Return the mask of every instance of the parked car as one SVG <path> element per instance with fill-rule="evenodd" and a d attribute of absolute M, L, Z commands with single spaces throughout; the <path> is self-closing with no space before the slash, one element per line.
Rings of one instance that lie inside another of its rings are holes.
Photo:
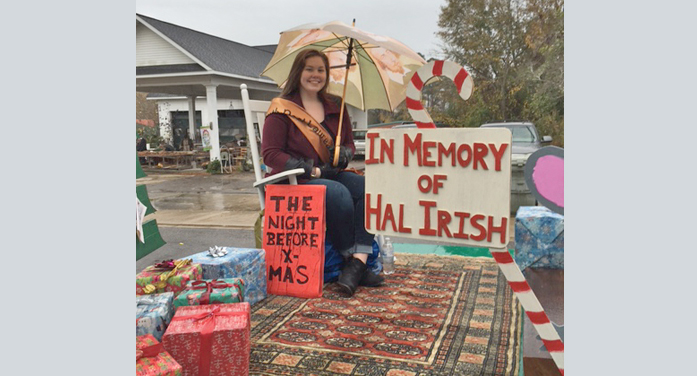
<path fill-rule="evenodd" d="M 534 152 L 552 141 L 552 136 L 544 136 L 540 138 L 539 134 L 534 124 L 530 122 L 498 122 L 496 123 L 489 123 L 481 125 L 480 128 L 506 128 L 510 130 L 512 134 L 511 157 L 511 213 L 516 213 L 520 206 L 534 206 L 537 204 L 525 182 L 524 175 L 525 164 L 530 155 Z"/>
<path fill-rule="evenodd" d="M 356 150 L 355 155 L 357 156 L 361 156 L 365 157 L 365 140 L 367 129 L 353 129 L 353 139 Z"/>

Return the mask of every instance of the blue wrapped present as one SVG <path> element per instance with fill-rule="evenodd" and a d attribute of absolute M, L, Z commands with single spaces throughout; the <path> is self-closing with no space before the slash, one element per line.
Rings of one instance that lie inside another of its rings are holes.
<path fill-rule="evenodd" d="M 162 337 L 174 314 L 173 304 L 174 292 L 166 292 L 164 293 L 148 295 L 136 295 L 136 336 L 151 334 L 160 342 Z"/>
<path fill-rule="evenodd" d="M 564 216 L 553 212 L 545 207 L 539 206 L 523 206 L 518 209 L 515 220 L 515 260 L 521 270 L 528 267 L 541 268 L 564 268 Z"/>
<path fill-rule="evenodd" d="M 253 305 L 267 296 L 266 266 L 265 261 L 265 252 L 263 249 L 251 248 L 245 248 L 223 247 L 227 254 L 214 258 L 209 250 L 185 257 L 195 263 L 200 264 L 202 268 L 202 278 L 206 280 L 238 278 L 242 278 L 245 283 L 245 301 Z"/>

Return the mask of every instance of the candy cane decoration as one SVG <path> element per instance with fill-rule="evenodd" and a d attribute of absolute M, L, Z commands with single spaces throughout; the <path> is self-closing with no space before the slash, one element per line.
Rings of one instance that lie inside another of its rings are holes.
<path fill-rule="evenodd" d="M 550 321 L 539 301 L 527 282 L 519 267 L 515 262 L 507 249 L 489 248 L 490 252 L 499 266 L 506 279 L 520 302 L 531 322 L 540 336 L 545 347 L 554 361 L 562 375 L 564 374 L 564 345 L 558 333 Z"/>
<path fill-rule="evenodd" d="M 539 301 L 527 282 L 519 267 L 515 262 L 507 249 L 503 248 L 489 248 L 489 250 L 521 304 L 531 322 L 540 336 L 546 348 L 562 375 L 564 374 L 564 345 L 558 333 L 550 321 Z M 424 85 L 430 78 L 444 76 L 451 79 L 455 83 L 460 97 L 466 100 L 470 97 L 473 91 L 473 80 L 466 70 L 456 63 L 449 61 L 435 60 L 421 67 L 413 76 L 406 90 L 407 97 L 406 102 L 409 113 L 414 120 L 418 128 L 436 128 L 430 116 L 420 102 Z"/>
<path fill-rule="evenodd" d="M 450 78 L 456 85 L 459 95 L 463 100 L 467 100 L 471 95 L 473 91 L 473 80 L 467 71 L 459 65 L 451 61 L 435 60 L 423 66 L 415 72 L 406 89 L 406 106 L 411 116 L 414 120 L 418 128 L 436 128 L 431 117 L 423 107 L 421 103 L 422 89 L 425 83 L 432 78 L 444 76 Z"/>

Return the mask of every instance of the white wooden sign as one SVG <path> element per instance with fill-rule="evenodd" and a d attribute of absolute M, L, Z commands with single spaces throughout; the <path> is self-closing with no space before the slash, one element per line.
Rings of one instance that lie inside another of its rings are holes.
<path fill-rule="evenodd" d="M 511 159 L 511 132 L 504 128 L 490 129 L 472 128 L 416 129 L 377 130 L 368 132 L 365 165 L 366 186 L 365 203 L 365 228 L 370 233 L 482 247 L 505 248 L 509 238 Z"/>

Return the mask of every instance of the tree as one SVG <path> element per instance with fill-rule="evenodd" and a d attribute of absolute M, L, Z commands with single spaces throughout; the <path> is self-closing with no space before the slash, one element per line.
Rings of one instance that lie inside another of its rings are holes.
<path fill-rule="evenodd" d="M 459 99 L 453 85 L 439 82 L 442 86 L 438 92 L 449 106 L 433 107 L 431 114 L 435 122 L 439 119 L 453 126 L 478 126 L 488 121 L 507 120 L 527 120 L 535 122 L 542 133 L 552 135 L 557 145 L 563 146 L 563 0 L 449 0 L 441 9 L 438 34 L 443 41 L 443 51 L 447 58 L 458 63 L 467 69 L 475 80 L 475 91 L 467 103 Z"/>
<path fill-rule="evenodd" d="M 529 0 L 527 10 L 531 16 L 527 26 L 526 42 L 529 52 L 529 58 L 523 76 L 531 88 L 531 95 L 523 114 L 528 118 L 536 119 L 536 125 L 541 133 L 552 135 L 557 145 L 564 146 L 564 135 L 563 131 L 564 119 L 564 49 L 563 0 Z"/>
<path fill-rule="evenodd" d="M 517 111 L 515 94 L 520 87 L 517 72 L 522 63 L 525 52 L 524 25 L 524 14 L 521 1 L 513 0 L 449 0 L 446 6 L 441 8 L 439 23 L 441 30 L 437 33 L 445 43 L 444 53 L 452 60 L 468 68 L 473 77 L 479 93 L 484 99 L 492 116 L 506 120 Z"/>
<path fill-rule="evenodd" d="M 156 103 L 153 101 L 148 101 L 146 98 L 148 93 L 136 92 L 136 119 L 147 119 L 155 121 L 156 124 L 158 117 Z"/>

